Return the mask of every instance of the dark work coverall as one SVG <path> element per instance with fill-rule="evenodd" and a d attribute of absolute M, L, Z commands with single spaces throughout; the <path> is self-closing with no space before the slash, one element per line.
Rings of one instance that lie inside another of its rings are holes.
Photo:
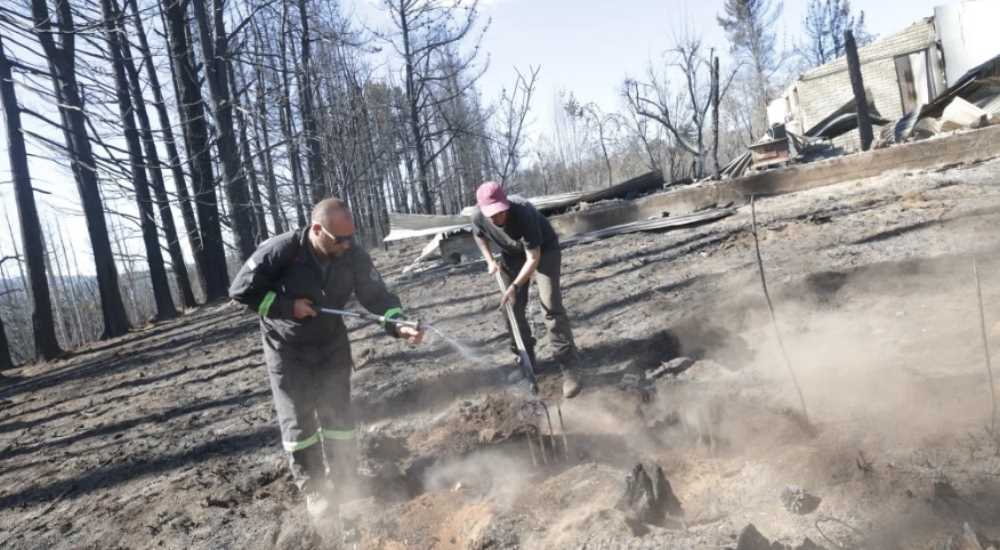
<path fill-rule="evenodd" d="M 511 204 L 504 227 L 498 227 L 476 207 L 471 218 L 474 233 L 499 249 L 501 253 L 501 274 L 505 284 L 509 286 L 522 268 L 527 259 L 525 249 L 540 248 L 541 258 L 533 278 L 536 282 L 554 359 L 564 367 L 576 366 L 578 355 L 569 320 L 563 305 L 560 285 L 561 263 L 561 253 L 558 237 L 548 220 L 527 201 L 513 195 L 507 199 Z M 535 358 L 534 350 L 536 341 L 532 334 L 526 313 L 528 297 L 528 283 L 517 289 L 513 309 L 520 333 L 531 358 Z M 517 349 L 511 332 L 511 350 L 517 356 Z M 504 314 L 508 330 L 513 330 Z"/>
<path fill-rule="evenodd" d="M 230 296 L 259 314 L 265 360 L 284 447 L 291 455 L 291 471 L 299 489 L 317 488 L 325 473 L 324 457 L 336 481 L 354 473 L 356 446 L 350 396 L 350 380 L 353 364 L 346 327 L 341 316 L 324 315 L 298 320 L 293 319 L 293 303 L 298 298 L 310 299 L 315 307 L 343 308 L 353 294 L 371 312 L 391 318 L 401 316 L 399 299 L 388 291 L 367 253 L 356 244 L 335 259 L 322 259 L 313 252 L 306 228 L 278 235 L 262 243 L 240 270 L 230 288 Z M 390 325 L 386 331 L 397 337 L 394 328 Z"/>

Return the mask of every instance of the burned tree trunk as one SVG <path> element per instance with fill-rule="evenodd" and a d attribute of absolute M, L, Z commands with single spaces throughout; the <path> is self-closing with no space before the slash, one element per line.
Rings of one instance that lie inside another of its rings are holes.
<path fill-rule="evenodd" d="M 3 320 L 0 317 L 0 373 L 11 369 L 15 366 L 13 362 Z M 10 379 L 0 374 L 0 385 L 9 382 Z"/>
<path fill-rule="evenodd" d="M 262 151 L 264 164 L 266 187 L 270 213 L 275 234 L 280 234 L 284 232 L 282 220 L 279 211 L 280 206 L 278 202 L 277 184 L 274 172 L 274 164 L 270 141 L 267 105 L 267 89 L 265 84 L 264 71 L 260 49 L 261 38 L 258 28 L 254 24 L 255 48 L 254 56 L 255 62 L 256 96 L 255 101 L 257 117 L 250 117 L 254 124 L 254 132 L 257 149 Z"/>
<path fill-rule="evenodd" d="M 299 227 L 304 227 L 306 223 L 303 201 L 304 195 L 302 170 L 298 144 L 291 105 L 291 89 L 288 75 L 287 50 L 288 22 L 287 3 L 283 3 L 282 25 L 279 38 L 279 43 L 282 83 L 282 109 L 281 124 L 284 137 L 288 147 L 289 161 L 291 165 L 291 171 L 297 220 Z"/>
<path fill-rule="evenodd" d="M 127 83 L 132 99 L 133 111 L 139 123 L 142 146 L 145 153 L 150 180 L 167 244 L 167 249 L 171 259 L 176 284 L 184 306 L 190 308 L 197 305 L 193 294 L 167 194 L 159 156 L 156 147 L 141 85 L 139 72 L 134 62 L 127 40 L 122 40 L 120 44 L 120 59 L 127 75 Z M 115 2 L 111 5 L 118 21 L 116 27 L 125 36 L 123 14 Z M 132 169 L 142 170 L 141 166 Z M 117 52 L 112 52 L 113 58 Z"/>
<path fill-rule="evenodd" d="M 322 160 L 321 145 L 319 138 L 313 96 L 312 70 L 308 12 L 308 0 L 298 0 L 298 7 L 300 15 L 301 49 L 300 53 L 301 73 L 301 78 L 299 87 L 300 105 L 303 129 L 303 139 L 306 145 L 307 162 L 313 203 L 317 202 L 330 194 L 330 190 L 325 185 Z"/>
<path fill-rule="evenodd" d="M 85 341 L 83 317 L 81 311 L 81 304 L 84 301 L 80 298 L 79 285 L 79 280 L 75 278 L 71 278 L 69 286 L 69 293 L 71 304 L 71 319 L 75 324 L 76 333 L 78 342 Z M 56 228 L 61 251 L 60 258 L 57 258 L 57 265 L 62 260 L 63 267 L 60 271 L 69 274 L 73 273 L 80 274 L 80 269 L 71 270 L 69 262 L 71 255 L 67 249 L 66 244 L 69 240 L 65 236 L 58 218 L 56 220 Z"/>
<path fill-rule="evenodd" d="M 859 56 L 855 39 L 851 30 L 847 30 L 844 34 L 846 55 L 851 83 L 855 99 L 862 150 L 869 150 L 874 139 L 871 120 L 868 109 L 868 103 L 864 86 Z"/>
<path fill-rule="evenodd" d="M 35 352 L 38 357 L 49 361 L 63 353 L 56 338 L 52 307 L 44 262 L 45 249 L 42 232 L 30 176 L 25 144 L 21 129 L 20 113 L 10 65 L 0 36 L 0 100 L 3 104 L 4 119 L 7 132 L 8 150 L 25 260 L 30 284 L 33 309 L 32 324 Z M 10 366 L 9 354 L 5 344 L 0 352 L 0 370 Z"/>
<path fill-rule="evenodd" d="M 616 507 L 626 513 L 626 518 L 633 530 L 639 534 L 645 532 L 645 524 L 663 526 L 669 523 L 674 518 L 683 517 L 684 513 L 681 503 L 674 493 L 660 466 L 656 466 L 654 471 L 655 480 L 649 476 L 644 466 L 640 463 L 633 468 L 626 478 L 626 490 L 619 500 Z"/>
<path fill-rule="evenodd" d="M 133 20 L 149 84 L 153 94 L 155 108 L 157 113 L 163 141 L 169 158 L 171 174 L 177 193 L 179 205 L 187 232 L 187 237 L 195 262 L 195 268 L 200 280 L 205 281 L 202 272 L 205 268 L 204 252 L 193 208 L 169 116 L 160 86 L 159 77 L 156 70 L 137 5 L 137 0 L 129 0 Z M 182 289 L 182 297 L 186 307 L 193 307 L 197 305 L 192 292 L 189 300 L 187 292 Z M 184 277 L 188 280 L 186 266 L 183 266 Z M 172 262 L 176 264 L 176 259 L 171 252 Z M 175 65 L 171 56 L 171 69 Z M 186 287 L 191 290 L 190 279 Z M 175 264 L 175 273 L 179 269 Z"/>
<path fill-rule="evenodd" d="M 719 58 L 715 56 L 713 51 L 711 55 L 711 105 L 713 122 L 712 123 L 713 149 L 712 148 L 713 170 L 713 179 L 717 180 L 720 179 L 719 144 L 719 113 L 720 91 L 720 71 Z"/>
<path fill-rule="evenodd" d="M 420 99 L 418 95 L 415 71 L 413 64 L 413 55 L 409 23 L 405 15 L 405 10 L 401 10 L 399 23 L 404 45 L 404 55 L 407 117 L 411 132 L 416 156 L 416 163 L 417 179 L 423 213 L 428 214 L 435 214 L 433 200 L 431 196 L 428 169 L 427 154 L 421 118 Z"/>
<path fill-rule="evenodd" d="M 63 130 L 71 160 L 71 165 L 80 195 L 93 252 L 103 315 L 103 338 L 112 338 L 128 333 L 129 323 L 118 284 L 118 276 L 110 243 L 96 169 L 96 164 L 87 130 L 75 69 L 75 32 L 71 7 L 68 2 L 58 2 L 56 18 L 52 18 L 45 0 L 32 0 L 32 18 L 48 63 L 63 124 Z M 59 35 L 59 43 L 57 47 L 54 35 Z M 52 30 L 54 20 L 58 29 Z"/>
<path fill-rule="evenodd" d="M 245 174 L 239 156 L 233 121 L 233 104 L 228 81 L 228 37 L 225 29 L 223 0 L 214 0 L 213 5 L 213 17 L 209 19 L 204 1 L 193 1 L 194 13 L 197 23 L 206 71 L 206 75 L 214 106 L 213 113 L 226 190 L 226 197 L 229 203 L 232 229 L 241 260 L 247 260 L 256 249 L 253 233 L 253 214 Z"/>
<path fill-rule="evenodd" d="M 261 200 L 258 177 L 254 162 L 247 130 L 247 124 L 241 99 L 240 87 L 245 85 L 241 83 L 244 82 L 242 64 L 240 68 L 240 77 L 238 81 L 232 65 L 228 63 L 229 77 L 237 126 L 239 134 L 240 152 L 251 196 L 253 213 L 255 245 L 268 238 L 268 230 Z"/>
<path fill-rule="evenodd" d="M 117 5 L 112 4 L 113 0 L 101 0 L 102 11 L 104 16 L 107 39 L 115 82 L 117 100 L 124 131 L 124 135 L 129 155 L 131 176 L 135 191 L 140 223 L 157 312 L 156 318 L 161 321 L 176 318 L 177 313 L 171 294 L 161 251 L 153 206 L 142 153 L 138 131 L 134 117 L 135 113 L 130 96 L 122 45 L 119 37 L 123 35 L 119 22 L 121 18 Z"/>
<path fill-rule="evenodd" d="M 169 37 L 171 55 L 175 72 L 174 78 L 179 92 L 179 106 L 187 147 L 193 190 L 193 197 L 196 207 L 204 265 L 201 274 L 207 302 L 228 297 L 229 278 L 219 214 L 218 199 L 215 190 L 209 139 L 199 79 L 195 65 L 191 62 L 189 32 L 183 3 L 172 0 L 162 0 L 163 13 Z"/>

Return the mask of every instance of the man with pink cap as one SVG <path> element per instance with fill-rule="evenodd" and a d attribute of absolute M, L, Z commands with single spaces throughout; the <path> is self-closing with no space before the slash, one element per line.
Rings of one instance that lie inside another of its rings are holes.
<path fill-rule="evenodd" d="M 477 190 L 477 208 L 471 216 L 475 240 L 487 262 L 488 272 L 492 275 L 499 270 L 506 286 L 500 306 L 512 301 L 517 327 L 508 326 L 508 331 L 519 330 L 533 364 L 535 343 L 526 314 L 528 286 L 533 276 L 536 282 L 549 336 L 553 359 L 559 364 L 563 375 L 562 391 L 565 398 L 571 398 L 579 393 L 581 386 L 576 371 L 580 359 L 568 318 L 563 306 L 560 286 L 561 252 L 558 237 L 548 220 L 535 209 L 528 201 L 515 196 L 509 198 L 499 182 L 484 182 Z M 500 265 L 494 259 L 491 244 L 500 251 Z M 511 349 L 517 355 L 511 332 Z"/>

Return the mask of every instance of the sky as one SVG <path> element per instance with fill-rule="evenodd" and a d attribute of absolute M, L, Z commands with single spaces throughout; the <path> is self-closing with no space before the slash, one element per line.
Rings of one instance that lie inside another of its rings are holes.
<path fill-rule="evenodd" d="M 482 5 L 484 18 L 489 17 L 491 24 L 482 46 L 489 55 L 490 68 L 481 82 L 486 98 L 495 98 L 502 87 L 513 82 L 515 66 L 524 70 L 529 66 L 541 66 L 536 101 L 533 106 L 533 131 L 544 131 L 551 126 L 556 94 L 561 90 L 571 91 L 583 103 L 594 101 L 605 111 L 617 110 L 621 106 L 619 87 L 627 75 L 641 78 L 650 60 L 658 61 L 678 36 L 688 32 L 702 37 L 706 46 L 725 52 L 729 45 L 715 19 L 722 10 L 723 0 L 620 0 L 616 1 L 556 0 L 493 0 Z M 940 0 L 855 0 L 850 3 L 857 10 L 865 10 L 869 31 L 884 36 L 900 30 L 915 20 L 932 15 L 934 7 L 948 2 Z M 798 40 L 807 2 L 803 0 L 786 0 L 779 26 L 779 40 L 790 47 Z"/>
<path fill-rule="evenodd" d="M 650 60 L 659 61 L 677 36 L 687 32 L 702 36 L 706 46 L 724 50 L 729 46 L 715 19 L 722 10 L 723 0 L 481 0 L 482 21 L 491 21 L 481 47 L 489 59 L 489 67 L 479 84 L 486 101 L 497 98 L 502 88 L 513 84 L 516 67 L 527 73 L 528 67 L 540 67 L 539 80 L 529 119 L 529 132 L 536 134 L 551 129 L 558 91 L 570 91 L 582 102 L 595 102 L 603 111 L 616 111 L 621 107 L 618 91 L 625 76 L 641 77 Z M 66 167 L 33 158 L 30 168 L 36 187 L 52 194 L 37 194 L 43 218 L 58 220 L 78 251 L 82 272 L 92 272 L 86 227 L 75 206 L 78 202 L 74 180 Z M 885 37 L 917 20 L 932 15 L 935 6 L 956 0 L 852 0 L 852 8 L 865 11 L 869 31 Z M 780 42 L 790 48 L 799 38 L 806 0 L 785 0 L 779 27 Z M 17 228 L 5 130 L 0 133 L 0 204 Z M 345 6 L 370 27 L 379 28 L 387 22 L 377 8 L 379 0 L 344 0 Z M 13 253 L 13 244 L 0 219 L 0 257 Z M 142 249 L 138 234 L 131 244 L 133 251 Z M 23 116 L 22 123 L 31 126 L 36 122 Z M 21 103 L 32 103 L 22 90 Z M 31 152 L 42 153 L 40 149 L 29 145 Z M 176 222 L 181 225 L 179 213 L 175 212 Z"/>

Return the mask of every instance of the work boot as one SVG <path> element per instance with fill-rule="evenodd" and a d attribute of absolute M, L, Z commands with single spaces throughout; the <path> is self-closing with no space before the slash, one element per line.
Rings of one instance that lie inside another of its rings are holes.
<path fill-rule="evenodd" d="M 575 397 L 582 390 L 582 384 L 579 377 L 580 355 L 574 347 L 559 354 L 554 358 L 560 368 L 563 380 L 562 387 L 563 397 L 567 399 Z"/>
<path fill-rule="evenodd" d="M 562 393 L 564 398 L 570 399 L 578 395 L 582 388 L 582 385 L 576 372 L 576 368 L 562 368 L 562 375 L 563 379 L 562 386 Z"/>

